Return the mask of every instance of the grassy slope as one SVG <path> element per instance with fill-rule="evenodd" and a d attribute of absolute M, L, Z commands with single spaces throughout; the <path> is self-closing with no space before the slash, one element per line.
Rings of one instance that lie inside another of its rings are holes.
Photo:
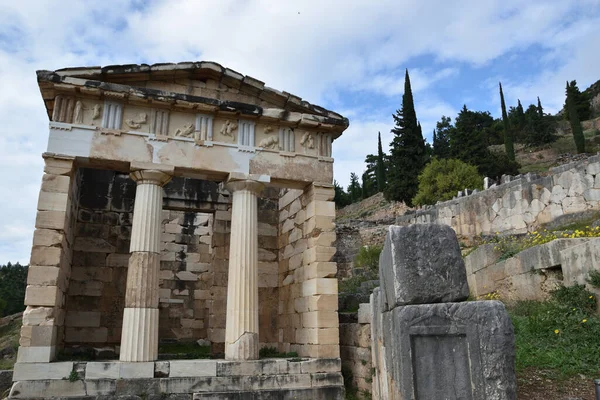
<path fill-rule="evenodd" d="M 14 364 L 16 360 L 16 349 L 18 348 L 21 323 L 21 320 L 16 320 L 7 325 L 0 328 L 0 350 L 10 346 L 15 349 L 15 356 L 9 357 L 4 359 L 0 359 L 0 370 L 12 369 Z"/>

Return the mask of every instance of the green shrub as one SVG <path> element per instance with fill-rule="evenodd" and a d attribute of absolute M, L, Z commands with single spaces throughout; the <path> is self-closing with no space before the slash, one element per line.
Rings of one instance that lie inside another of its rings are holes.
<path fill-rule="evenodd" d="M 378 271 L 379 258 L 382 250 L 382 246 L 362 246 L 359 251 L 355 258 L 354 262 L 356 267 L 363 268 L 370 271 Z"/>
<path fill-rule="evenodd" d="M 600 288 L 600 271 L 598 270 L 593 270 L 589 272 L 589 277 L 587 280 L 588 283 L 597 288 Z"/>
<path fill-rule="evenodd" d="M 567 378 L 579 374 L 594 376 L 600 373 L 597 361 L 600 357 L 600 344 L 598 340 L 600 333 L 600 317 L 594 314 L 596 297 L 581 285 L 570 287 L 563 287 L 551 293 L 550 300 L 545 302 L 527 301 L 520 301 L 508 309 L 515 329 L 516 359 L 517 371 L 529 368 L 551 371 L 557 379 Z"/>
<path fill-rule="evenodd" d="M 413 200 L 414 205 L 419 205 L 434 204 L 438 201 L 444 201 L 449 200 L 456 196 L 457 192 L 466 188 L 471 189 L 482 189 L 483 181 L 477 170 L 477 167 L 470 165 L 456 159 L 443 159 L 439 160 L 434 158 L 424 169 L 419 176 L 419 186 L 418 191 Z"/>

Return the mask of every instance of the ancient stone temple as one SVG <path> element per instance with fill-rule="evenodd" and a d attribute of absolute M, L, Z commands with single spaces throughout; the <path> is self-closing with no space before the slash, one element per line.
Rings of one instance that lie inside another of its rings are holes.
<path fill-rule="evenodd" d="M 336 264 L 330 260 L 335 252 L 332 143 L 349 126 L 346 118 L 287 93 L 268 88 L 263 82 L 211 62 L 72 68 L 36 73 L 50 124 L 27 286 L 24 317 L 11 397 L 81 397 L 133 395 L 177 395 L 181 398 L 228 398 L 245 391 L 282 392 L 307 398 L 342 398 L 343 392 L 339 358 Z M 158 361 L 159 344 L 167 341 L 194 342 L 203 339 L 216 359 Z M 280 352 L 297 352 L 299 359 L 258 360 L 260 347 L 274 347 Z M 91 355 L 91 361 L 75 362 L 81 354 Z"/>

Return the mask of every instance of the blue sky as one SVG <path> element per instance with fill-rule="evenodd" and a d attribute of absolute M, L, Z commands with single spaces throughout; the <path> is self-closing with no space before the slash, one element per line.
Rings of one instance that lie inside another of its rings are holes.
<path fill-rule="evenodd" d="M 428 138 L 441 115 L 454 117 L 463 104 L 499 116 L 498 81 L 502 81 L 508 105 L 514 105 L 519 97 L 525 106 L 540 96 L 546 111 L 555 112 L 563 105 L 565 80 L 576 79 L 582 89 L 600 78 L 600 0 L 455 0 L 327 0 L 286 2 L 277 0 L 169 0 L 139 1 L 105 0 L 22 1 L 0 0 L 0 170 L 5 193 L 0 200 L 0 263 L 12 261 L 28 262 L 38 193 L 43 167 L 41 155 L 47 142 L 47 119 L 35 78 L 35 70 L 78 66 L 211 60 L 266 82 L 268 86 L 294 93 L 310 101 L 341 113 L 350 119 L 350 128 L 334 143 L 335 179 L 346 186 L 351 172 L 363 173 L 365 155 L 376 152 L 376 134 L 381 131 L 384 149 L 391 140 L 392 113 L 400 107 L 405 69 L 409 68 L 418 117 Z"/>

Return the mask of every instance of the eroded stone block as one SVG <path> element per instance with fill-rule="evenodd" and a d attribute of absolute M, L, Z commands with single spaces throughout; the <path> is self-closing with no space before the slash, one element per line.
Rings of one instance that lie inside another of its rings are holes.
<path fill-rule="evenodd" d="M 434 303 L 466 300 L 469 294 L 465 267 L 455 232 L 449 226 L 430 224 L 425 225 L 412 225 L 407 227 L 389 226 L 383 250 L 380 257 L 380 276 L 382 287 L 382 291 L 385 295 L 390 308 L 400 305 Z"/>

